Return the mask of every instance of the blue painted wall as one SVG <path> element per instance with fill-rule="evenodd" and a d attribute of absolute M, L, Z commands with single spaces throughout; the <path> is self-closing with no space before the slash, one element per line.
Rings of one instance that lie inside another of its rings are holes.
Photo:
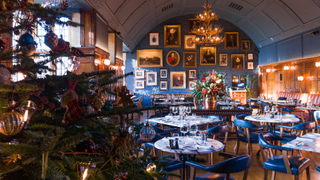
<path fill-rule="evenodd" d="M 294 60 L 313 57 L 320 56 L 320 35 L 317 35 L 313 36 L 311 31 L 305 33 L 294 36 L 287 39 L 259 49 L 260 50 L 259 57 L 259 65 L 264 65 L 269 64 Z"/>
<path fill-rule="evenodd" d="M 130 91 L 135 93 L 137 97 L 144 96 L 143 103 L 144 106 L 151 106 L 151 101 L 150 94 L 169 94 L 173 93 L 180 94 L 191 93 L 188 88 L 184 89 L 170 89 L 170 71 L 188 71 L 188 68 L 183 68 L 183 52 L 187 50 L 184 50 L 184 46 L 183 39 L 184 35 L 189 34 L 188 31 L 188 19 L 196 17 L 193 15 L 187 15 L 173 18 L 162 23 L 157 26 L 149 32 L 160 32 L 160 46 L 149 46 L 149 36 L 147 33 L 144 37 L 132 52 L 126 54 L 126 73 L 134 71 L 136 69 L 143 69 L 146 71 L 158 71 L 158 85 L 160 80 L 159 77 L 159 68 L 137 68 L 137 57 L 136 50 L 141 49 L 163 49 L 163 58 L 164 56 L 163 68 L 168 68 L 169 72 L 169 78 L 165 80 L 169 80 L 169 87 L 168 91 L 160 91 L 158 86 L 145 86 L 146 88 L 143 90 L 134 90 L 134 76 L 127 77 L 127 87 Z M 217 54 L 216 56 L 219 60 L 219 53 L 228 53 L 228 67 L 219 67 L 219 61 L 217 61 L 217 65 L 200 66 L 200 46 L 197 47 L 197 50 L 188 50 L 189 51 L 197 51 L 198 59 L 198 77 L 200 77 L 200 70 L 210 71 L 214 70 L 220 72 L 225 72 L 228 74 L 228 78 L 227 82 L 231 87 L 231 81 L 232 75 L 251 75 L 249 76 L 257 75 L 258 55 L 258 49 L 255 44 L 251 40 L 251 51 L 241 51 L 241 40 L 250 40 L 249 36 L 240 29 L 231 23 L 227 21 L 221 19 L 213 23 L 215 25 L 219 25 L 224 28 L 224 32 L 239 32 L 239 49 L 225 49 L 223 43 L 217 45 Z M 181 25 L 181 44 L 182 44 L 180 48 L 164 48 L 164 35 L 163 33 L 164 29 L 164 25 L 177 25 L 177 24 Z M 231 54 L 245 54 L 245 69 L 241 70 L 231 70 Z M 174 67 L 169 66 L 166 62 L 166 57 L 167 53 L 172 50 L 175 50 L 179 52 L 181 60 L 178 66 Z M 247 70 L 247 53 L 254 53 L 254 64 L 255 70 Z"/>

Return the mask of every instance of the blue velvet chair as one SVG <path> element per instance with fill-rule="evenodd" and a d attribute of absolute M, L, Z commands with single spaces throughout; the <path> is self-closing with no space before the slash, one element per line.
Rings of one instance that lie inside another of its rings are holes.
<path fill-rule="evenodd" d="M 317 132 L 320 133 L 320 126 L 318 121 L 320 121 L 320 111 L 314 111 L 314 120 L 316 124 L 317 128 Z"/>
<path fill-rule="evenodd" d="M 186 161 L 186 165 L 190 166 L 190 180 L 225 180 L 234 179 L 229 175 L 232 173 L 236 173 L 240 172 L 245 171 L 244 173 L 243 180 L 247 180 L 248 170 L 251 166 L 251 158 L 249 155 L 239 156 L 230 155 L 222 153 L 219 154 L 219 155 L 232 157 L 231 158 L 213 165 L 208 166 L 204 166 L 195 162 L 191 161 Z M 201 170 L 209 172 L 209 173 L 204 174 L 197 177 L 195 177 L 196 173 L 196 169 L 201 169 Z"/>
<path fill-rule="evenodd" d="M 168 172 L 177 171 L 175 170 L 180 170 L 180 174 L 182 174 L 183 163 L 182 162 L 172 158 L 166 158 L 165 160 L 169 161 L 168 162 L 167 166 L 162 169 L 162 171 Z M 165 177 L 165 179 L 172 179 L 169 177 Z"/>
<path fill-rule="evenodd" d="M 208 118 L 212 119 L 221 120 L 221 117 L 217 115 L 208 115 L 203 118 Z"/>
<path fill-rule="evenodd" d="M 286 107 L 282 107 L 282 113 L 284 113 L 285 112 L 290 114 L 295 113 L 300 113 L 302 123 L 303 122 L 305 122 L 303 115 L 304 111 L 294 109 Z"/>
<path fill-rule="evenodd" d="M 301 123 L 293 126 L 279 125 L 276 126 L 280 128 L 280 137 L 282 137 L 289 138 L 293 140 L 294 139 L 298 136 L 302 136 L 303 134 L 309 132 L 307 131 L 311 131 L 314 132 L 316 128 L 316 123 L 314 122 L 304 122 L 306 123 Z M 296 135 L 289 134 L 285 134 L 284 136 L 284 129 L 292 130 L 296 130 L 297 131 Z"/>
<path fill-rule="evenodd" d="M 287 100 L 287 98 L 285 97 L 279 97 L 278 100 Z"/>
<path fill-rule="evenodd" d="M 263 131 L 251 131 L 248 129 L 257 129 L 265 127 L 269 127 L 266 125 L 257 125 L 252 123 L 245 120 L 237 119 L 234 120 L 234 125 L 236 126 L 236 130 L 237 140 L 236 145 L 234 149 L 237 155 L 239 150 L 240 144 L 240 142 L 243 142 L 248 144 L 247 147 L 247 151 L 249 155 L 252 155 L 252 144 L 258 143 L 258 135 Z"/>
<path fill-rule="evenodd" d="M 157 114 L 155 115 L 153 115 L 149 116 L 149 119 L 157 118 L 164 117 L 165 117 L 165 116 Z M 159 127 L 160 125 L 157 123 L 149 122 L 150 125 L 157 126 Z"/>
<path fill-rule="evenodd" d="M 162 129 L 159 128 L 159 127 L 152 125 L 149 126 L 153 127 L 158 135 L 166 137 L 170 136 L 171 137 L 174 132 L 178 132 L 179 130 L 178 128 Z"/>
<path fill-rule="evenodd" d="M 310 180 L 310 172 L 309 170 L 310 160 L 306 158 L 298 156 L 290 156 L 288 155 L 288 151 L 293 151 L 293 149 L 275 145 L 271 144 L 269 144 L 269 141 L 273 142 L 278 141 L 285 141 L 285 139 L 270 133 L 263 133 L 259 134 L 259 143 L 262 156 L 264 163 L 263 162 L 264 170 L 264 179 L 266 180 L 268 175 L 268 170 L 272 170 L 272 179 L 275 179 L 276 173 L 277 172 L 285 173 L 294 175 L 295 180 L 299 180 L 299 174 L 300 174 L 305 170 L 306 170 L 307 176 L 307 180 Z M 282 151 L 282 155 L 274 155 L 272 150 L 278 150 Z M 268 154 L 265 152 L 269 152 L 269 156 L 265 155 Z"/>

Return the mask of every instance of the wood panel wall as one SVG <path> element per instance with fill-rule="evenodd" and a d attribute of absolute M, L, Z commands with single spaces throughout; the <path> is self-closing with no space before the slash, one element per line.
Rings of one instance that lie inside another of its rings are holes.
<path fill-rule="evenodd" d="M 81 18 L 81 25 L 82 23 L 83 27 L 81 27 L 81 46 L 84 47 L 91 47 L 95 46 L 95 36 L 96 28 L 95 24 L 96 24 L 95 18 L 96 20 L 96 15 L 95 10 L 87 9 L 82 9 L 80 10 Z"/>
<path fill-rule="evenodd" d="M 291 92 L 298 92 L 316 94 L 320 94 L 320 67 L 317 68 L 315 65 L 316 61 L 320 61 L 320 56 L 316 57 L 285 62 L 259 66 L 259 77 L 260 93 L 264 94 L 267 97 L 277 97 L 277 95 L 280 91 Z M 303 76 L 303 81 L 298 81 L 298 76 Z M 285 65 L 289 67 L 289 70 L 284 70 Z M 270 72 L 267 72 L 267 69 L 270 69 Z"/>

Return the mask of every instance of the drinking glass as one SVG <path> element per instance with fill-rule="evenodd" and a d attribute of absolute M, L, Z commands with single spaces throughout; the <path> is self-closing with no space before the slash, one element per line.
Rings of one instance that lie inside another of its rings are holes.
<path fill-rule="evenodd" d="M 180 132 L 184 134 L 184 137 L 186 133 L 188 133 L 190 128 L 188 123 L 185 121 L 180 122 L 182 123 L 180 127 Z"/>
<path fill-rule="evenodd" d="M 277 111 L 277 107 L 276 106 L 272 106 L 271 111 L 275 114 Z"/>
<path fill-rule="evenodd" d="M 190 114 L 191 113 L 191 109 L 189 105 L 186 109 L 186 113 Z"/>
<path fill-rule="evenodd" d="M 173 106 L 172 108 L 172 112 L 176 115 L 177 115 L 178 111 L 176 106 Z"/>
<path fill-rule="evenodd" d="M 270 109 L 269 105 L 266 105 L 264 108 L 264 110 L 266 114 L 269 113 Z"/>
<path fill-rule="evenodd" d="M 190 133 L 192 133 L 194 138 L 195 139 L 197 131 L 198 131 L 198 126 L 197 125 L 193 120 L 190 124 Z"/>
<path fill-rule="evenodd" d="M 175 138 L 179 138 L 179 134 L 181 133 L 176 132 L 172 134 L 173 140 Z"/>

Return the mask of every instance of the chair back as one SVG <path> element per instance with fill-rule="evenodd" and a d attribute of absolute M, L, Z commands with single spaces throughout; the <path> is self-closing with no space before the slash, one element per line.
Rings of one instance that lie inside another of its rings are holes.
<path fill-rule="evenodd" d="M 299 130 L 312 130 L 316 128 L 316 126 L 315 122 L 304 122 L 306 123 L 302 123 L 292 126 L 291 130 L 292 129 Z"/>
<path fill-rule="evenodd" d="M 246 113 L 237 113 L 235 116 L 236 119 L 239 119 L 244 120 L 245 117 L 250 115 Z"/>
<path fill-rule="evenodd" d="M 203 118 L 206 118 L 212 119 L 221 120 L 220 116 L 216 115 L 208 115 Z"/>
<path fill-rule="evenodd" d="M 257 128 L 258 126 L 252 123 L 245 120 L 239 119 L 235 119 L 234 121 L 234 125 L 239 127 L 246 128 Z"/>
<path fill-rule="evenodd" d="M 290 114 L 286 113 L 287 114 L 282 114 L 282 117 L 287 117 L 296 118 L 300 118 L 298 116 L 294 114 Z"/>
<path fill-rule="evenodd" d="M 215 126 L 208 129 L 206 131 L 210 134 L 224 133 L 229 132 L 229 126 L 227 125 L 222 125 L 220 126 Z"/>
<path fill-rule="evenodd" d="M 286 100 L 288 98 L 284 97 L 279 97 L 278 100 Z"/>
<path fill-rule="evenodd" d="M 300 103 L 302 101 L 299 99 L 294 99 L 293 101 L 296 103 Z"/>
<path fill-rule="evenodd" d="M 316 124 L 317 127 L 319 124 L 318 120 L 319 122 L 320 120 L 320 111 L 314 111 L 314 120 Z"/>
<path fill-rule="evenodd" d="M 291 109 L 286 107 L 282 107 L 282 112 L 293 112 L 295 111 Z"/>
<path fill-rule="evenodd" d="M 251 157 L 248 155 L 243 155 L 245 156 L 241 156 L 230 159 L 228 159 L 219 163 L 213 165 L 206 168 L 206 171 L 223 174 L 228 174 L 241 172 L 246 170 L 250 168 L 251 166 Z"/>

